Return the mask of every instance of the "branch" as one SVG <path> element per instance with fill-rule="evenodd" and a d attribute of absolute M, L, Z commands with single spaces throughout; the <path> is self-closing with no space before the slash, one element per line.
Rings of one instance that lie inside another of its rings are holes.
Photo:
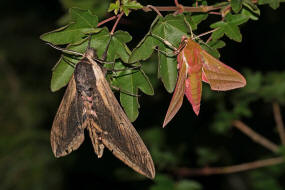
<path fill-rule="evenodd" d="M 203 6 L 195 7 L 183 6 L 184 13 L 185 12 L 205 12 L 203 13 L 207 12 L 220 9 L 223 6 Z M 179 11 L 181 8 L 182 7 L 170 6 L 156 6 L 155 8 L 159 11 Z M 150 8 L 151 7 L 146 6 L 142 8 L 143 11 L 148 12 L 154 10 Z"/>
<path fill-rule="evenodd" d="M 278 103 L 276 102 L 274 102 L 273 105 L 273 111 L 275 120 L 277 125 L 277 129 L 281 140 L 282 144 L 285 145 L 285 135 L 284 124 L 282 118 L 282 116 L 280 111 L 280 107 Z"/>
<path fill-rule="evenodd" d="M 273 152 L 277 152 L 278 150 L 278 146 L 264 137 L 253 130 L 251 129 L 246 125 L 242 122 L 238 120 L 237 120 L 232 123 L 234 127 L 235 127 L 252 139 L 252 140 L 268 149 L 272 151 Z"/>
<path fill-rule="evenodd" d="M 275 165 L 283 163 L 285 161 L 283 157 L 276 157 L 278 158 L 273 158 L 262 160 L 236 165 L 225 167 L 207 167 L 199 169 L 187 168 L 181 168 L 175 171 L 175 173 L 179 176 L 183 176 L 183 177 L 187 176 L 207 175 L 224 174 L 228 174 L 233 173 L 244 171 L 255 169 L 263 167 Z"/>
<path fill-rule="evenodd" d="M 117 18 L 117 16 L 113 16 L 109 18 L 104 20 L 97 24 L 97 28 L 98 27 L 108 22 Z"/>
<path fill-rule="evenodd" d="M 117 19 L 110 33 L 112 36 L 120 20 L 124 13 L 125 12 L 121 12 L 117 17 Z"/>

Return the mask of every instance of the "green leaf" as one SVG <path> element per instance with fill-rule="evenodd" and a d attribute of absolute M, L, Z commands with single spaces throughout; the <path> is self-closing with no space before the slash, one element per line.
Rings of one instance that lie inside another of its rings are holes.
<path fill-rule="evenodd" d="M 158 17 L 153 23 L 151 27 L 150 31 L 147 35 L 139 44 L 134 50 L 130 58 L 129 62 L 132 62 L 147 59 L 153 52 L 155 47 L 159 47 L 159 51 L 160 50 L 169 54 L 173 54 L 173 50 L 166 46 L 162 39 L 166 40 L 172 44 L 176 47 L 178 47 L 181 40 L 182 36 L 187 36 L 187 32 L 188 28 L 184 20 L 184 16 L 182 15 L 175 16 L 171 15 L 168 15 L 164 17 Z M 159 72 L 158 74 L 162 81 L 165 87 L 168 92 L 173 92 L 176 82 L 177 74 L 177 62 L 175 57 L 170 57 L 160 53 L 159 56 Z M 157 38 L 158 35 L 161 39 Z M 153 36 L 148 36 L 151 34 Z"/>
<path fill-rule="evenodd" d="M 73 72 L 74 68 L 68 63 L 64 60 L 68 60 L 75 65 L 80 59 L 78 56 L 76 60 L 72 55 L 67 55 L 60 58 L 60 59 L 54 68 L 53 71 L 51 83 L 51 89 L 53 92 L 58 90 L 63 87 L 67 84 Z M 114 34 L 108 50 L 107 57 L 107 61 L 114 61 L 119 58 L 126 62 L 128 61 L 129 56 L 126 47 L 125 43 L 131 41 L 131 36 L 126 32 L 120 31 L 114 32 Z M 110 35 L 107 28 L 103 28 L 99 33 L 92 35 L 91 41 L 91 45 L 96 51 L 98 58 L 102 56 L 110 39 Z M 81 43 L 73 45 L 67 47 L 67 49 L 72 50 L 83 53 L 86 51 L 87 45 L 87 39 Z"/>
<path fill-rule="evenodd" d="M 139 89 L 146 94 L 151 95 L 155 94 L 154 93 L 152 86 L 144 72 L 140 69 L 138 70 L 134 70 L 128 69 L 129 70 L 122 71 L 117 73 L 115 80 L 111 82 L 115 86 L 119 87 L 121 91 L 120 96 L 120 100 L 121 104 L 123 107 L 130 120 L 131 121 L 135 121 L 139 114 L 138 110 L 140 106 L 139 107 L 138 97 L 136 96 L 128 95 L 131 94 L 136 95 L 138 94 L 138 89 Z M 126 69 L 128 68 L 122 64 L 123 63 L 117 62 L 115 66 L 115 69 Z M 129 93 L 130 94 L 125 94 L 127 93 L 125 92 Z"/>
<path fill-rule="evenodd" d="M 71 20 L 69 25 L 60 28 L 50 32 L 43 34 L 40 38 L 44 41 L 49 42 L 56 45 L 60 45 L 72 43 L 75 43 L 81 40 L 86 34 L 87 33 L 96 33 L 100 31 L 101 29 L 96 28 L 98 23 L 98 19 L 96 15 L 94 15 L 88 10 L 83 10 L 75 8 L 71 8 L 73 9 L 70 9 Z"/>
<path fill-rule="evenodd" d="M 108 9 L 108 12 L 110 12 L 114 10 L 114 13 L 117 15 L 120 8 L 120 2 L 121 1 L 117 0 L 116 3 L 110 3 L 110 5 Z"/>
<path fill-rule="evenodd" d="M 74 64 L 74 65 L 78 63 L 81 57 L 69 55 L 62 55 L 61 57 L 55 66 L 54 66 L 52 74 L 51 85 L 50 87 L 52 92 L 54 92 L 58 90 L 67 85 L 72 75 L 75 67 L 70 64 Z M 73 46 L 73 45 L 68 46 L 66 49 L 67 49 L 82 53 L 86 50 L 87 45 L 87 41 L 83 41 L 81 44 Z"/>
<path fill-rule="evenodd" d="M 207 13 L 203 13 L 193 14 L 195 13 L 191 14 L 189 13 L 185 15 L 186 20 L 188 21 L 190 25 L 192 30 L 195 31 L 197 28 L 198 24 L 199 24 L 203 21 L 207 19 L 208 15 Z"/>
<path fill-rule="evenodd" d="M 274 9 L 277 9 L 280 5 L 280 0 L 259 0 L 258 3 L 260 5 L 269 4 L 270 7 Z"/>
<path fill-rule="evenodd" d="M 248 21 L 249 18 L 246 16 L 241 14 L 235 15 L 233 15 L 229 13 L 225 18 L 225 21 L 219 21 L 209 26 L 212 28 L 217 28 L 217 30 L 213 32 L 212 36 L 213 40 L 216 40 L 222 37 L 224 34 L 231 39 L 237 41 L 237 42 L 241 42 L 242 38 L 238 25 L 242 24 Z"/>
<path fill-rule="evenodd" d="M 260 15 L 260 11 L 258 7 L 250 0 L 243 0 L 243 5 L 250 11 L 256 15 L 260 16 L 258 15 Z"/>
<path fill-rule="evenodd" d="M 124 5 L 123 3 L 123 7 L 124 7 L 128 9 L 134 9 L 135 10 L 143 8 L 143 6 L 139 3 L 135 1 L 130 1 L 126 2 Z"/>
<path fill-rule="evenodd" d="M 229 14 L 226 15 L 225 19 L 226 23 L 234 25 L 240 25 L 248 21 L 248 17 L 245 16 L 241 14 L 237 14 L 233 15 L 229 13 Z"/>
<path fill-rule="evenodd" d="M 203 44 L 201 44 L 202 48 L 204 49 L 213 56 L 217 58 L 221 57 L 220 56 L 220 52 L 219 54 L 218 49 L 222 48 L 226 45 L 224 41 L 220 40 L 214 41 L 215 40 L 211 40 L 207 45 Z"/>
<path fill-rule="evenodd" d="M 241 10 L 242 6 L 242 0 L 231 0 L 231 4 L 232 10 L 236 13 L 237 13 Z"/>
<path fill-rule="evenodd" d="M 257 15 L 250 11 L 245 8 L 243 8 L 241 12 L 241 14 L 242 14 L 253 20 L 258 20 L 259 19 L 258 15 Z"/>

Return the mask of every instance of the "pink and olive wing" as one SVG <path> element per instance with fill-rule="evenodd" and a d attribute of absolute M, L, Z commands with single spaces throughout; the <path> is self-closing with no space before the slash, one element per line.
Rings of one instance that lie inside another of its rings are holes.
<path fill-rule="evenodd" d="M 180 67 L 177 81 L 175 89 L 168 109 L 163 123 L 163 127 L 165 127 L 172 119 L 176 114 L 180 108 L 183 102 L 183 100 L 185 89 L 185 82 L 187 74 L 187 67 L 185 62 L 180 62 L 179 58 L 178 56 L 179 66 Z"/>
<path fill-rule="evenodd" d="M 82 117 L 83 109 L 83 105 L 81 99 L 77 96 L 75 82 L 73 75 L 69 83 L 56 115 L 52 126 L 51 133 L 51 137 L 50 137 L 52 149 L 55 157 L 59 157 L 64 156 L 77 149 L 81 145 L 84 140 L 84 127 L 82 126 L 83 120 L 82 122 L 83 116 Z"/>
<path fill-rule="evenodd" d="M 188 53 L 184 55 L 186 56 L 189 65 L 187 78 L 185 82 L 185 94 L 188 100 L 191 104 L 194 111 L 196 115 L 198 115 L 200 110 L 200 104 L 202 93 L 202 61 L 200 53 L 200 48 L 195 48 L 195 47 L 191 49 L 191 58 Z"/>
<path fill-rule="evenodd" d="M 209 83 L 211 87 L 212 90 L 224 91 L 243 87 L 246 85 L 246 81 L 244 77 L 238 72 L 230 67 L 224 64 L 220 61 L 209 54 L 204 50 L 201 53 L 201 54 L 203 61 L 203 69 L 202 67 L 204 81 Z"/>

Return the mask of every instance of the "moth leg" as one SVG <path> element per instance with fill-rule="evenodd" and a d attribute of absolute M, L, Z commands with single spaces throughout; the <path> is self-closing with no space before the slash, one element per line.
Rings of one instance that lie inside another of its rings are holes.
<path fill-rule="evenodd" d="M 154 49 L 159 53 L 161 53 L 166 56 L 169 57 L 174 57 L 180 52 L 175 51 L 170 53 L 159 49 L 159 47 L 155 47 Z"/>
<path fill-rule="evenodd" d="M 136 97 L 140 97 L 140 95 L 134 94 L 131 93 L 121 89 L 119 87 L 113 86 L 111 84 L 111 88 L 113 88 L 113 89 L 128 95 Z"/>
<path fill-rule="evenodd" d="M 69 60 L 64 57 L 61 58 L 67 63 L 74 68 L 76 64 Z"/>
<path fill-rule="evenodd" d="M 103 152 L 105 147 L 103 143 L 102 142 L 102 132 L 99 131 L 95 128 L 91 126 L 89 126 L 88 129 L 89 133 L 93 146 L 95 152 L 99 159 L 100 158 L 103 156 Z"/>

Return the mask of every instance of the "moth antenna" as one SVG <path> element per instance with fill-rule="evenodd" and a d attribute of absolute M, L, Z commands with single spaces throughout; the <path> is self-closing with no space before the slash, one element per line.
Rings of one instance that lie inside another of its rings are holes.
<path fill-rule="evenodd" d="M 67 63 L 74 68 L 76 64 L 69 60 L 64 57 L 61 58 Z"/>
<path fill-rule="evenodd" d="M 196 39 L 206 35 L 209 34 L 210 34 L 217 30 L 219 28 L 215 28 L 217 29 L 214 29 L 210 31 L 200 34 L 199 35 L 192 38 L 192 39 Z"/>
<path fill-rule="evenodd" d="M 109 46 L 111 42 L 113 36 L 111 33 L 110 38 L 108 42 L 105 50 L 102 56 L 102 59 L 104 62 L 107 57 L 107 54 Z"/>
<path fill-rule="evenodd" d="M 141 64 L 140 66 L 130 66 L 130 68 L 118 69 L 112 69 L 106 68 L 107 71 L 118 72 L 122 71 L 131 70 L 140 69 L 141 68 Z"/>
<path fill-rule="evenodd" d="M 151 37 L 152 36 L 159 39 L 160 40 L 164 43 L 171 49 L 175 51 L 177 51 L 177 48 L 168 41 L 159 36 L 155 34 L 151 33 Z"/>
<path fill-rule="evenodd" d="M 158 47 L 155 47 L 155 50 L 159 53 L 161 53 L 168 57 L 172 57 L 176 56 L 179 52 L 180 51 L 176 50 L 175 51 L 170 53 L 159 49 Z"/>
<path fill-rule="evenodd" d="M 91 46 L 91 38 L 92 34 L 89 34 L 88 37 L 88 44 L 87 48 L 88 50 Z"/>
<path fill-rule="evenodd" d="M 194 34 L 192 28 L 190 24 L 187 20 L 185 16 L 184 17 L 184 21 L 188 28 L 190 32 L 191 38 L 193 39 L 194 38 Z"/>
<path fill-rule="evenodd" d="M 83 56 L 83 54 L 82 53 L 71 50 L 67 50 L 69 49 L 59 47 L 53 44 L 48 42 L 49 43 L 45 43 L 47 44 L 55 49 L 56 49 L 63 52 L 64 53 L 72 55 Z"/>

